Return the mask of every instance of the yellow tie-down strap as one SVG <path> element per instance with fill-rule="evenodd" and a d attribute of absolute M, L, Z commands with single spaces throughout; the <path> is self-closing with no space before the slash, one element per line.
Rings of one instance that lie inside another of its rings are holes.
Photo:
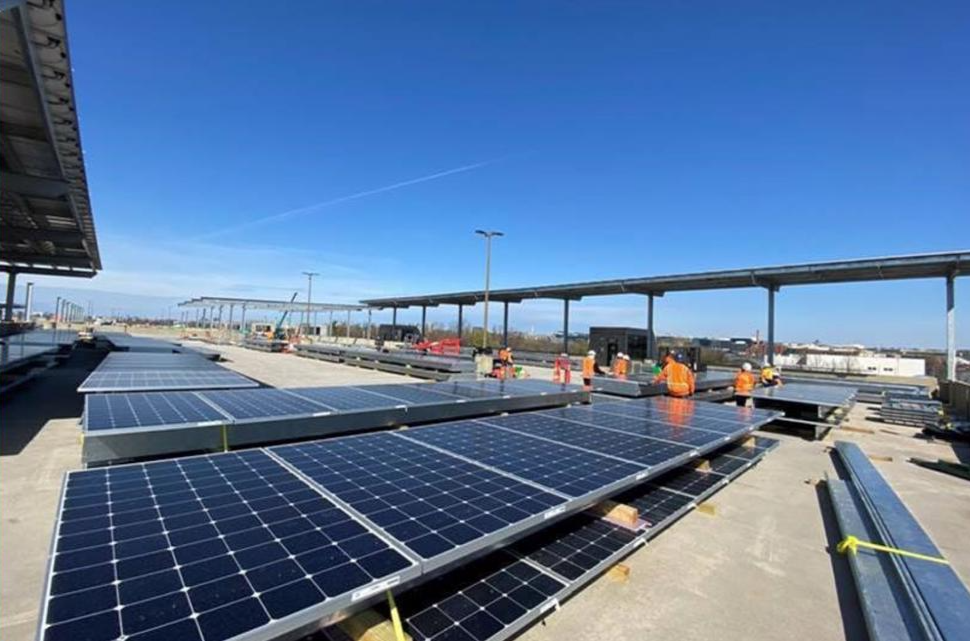
<path fill-rule="evenodd" d="M 917 553 L 861 540 L 854 536 L 849 535 L 838 544 L 837 551 L 842 554 L 857 553 L 859 547 L 873 550 L 940 564 L 949 565 L 949 563 L 946 559 Z"/>
<path fill-rule="evenodd" d="M 386 594 L 390 611 L 395 639 L 395 641 L 406 641 L 407 637 L 404 633 L 400 616 L 391 590 L 387 590 Z"/>

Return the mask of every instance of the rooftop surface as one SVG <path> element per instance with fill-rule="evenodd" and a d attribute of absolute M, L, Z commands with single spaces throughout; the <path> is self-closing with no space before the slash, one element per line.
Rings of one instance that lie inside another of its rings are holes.
<path fill-rule="evenodd" d="M 970 483 L 906 463 L 908 456 L 970 459 L 970 448 L 915 438 L 916 430 L 875 422 L 874 406 L 856 405 L 844 425 L 869 431 L 834 430 L 823 442 L 808 442 L 793 436 L 771 434 L 783 442 L 761 464 L 712 498 L 713 515 L 695 511 L 623 562 L 632 569 L 628 582 L 616 583 L 602 577 L 520 637 L 524 641 L 571 638 L 593 639 L 675 638 L 685 640 L 718 638 L 763 640 L 792 639 L 866 639 L 846 561 L 831 551 L 837 535 L 826 492 L 815 482 L 836 471 L 829 450 L 834 439 L 857 441 L 878 467 L 939 546 L 964 581 L 970 579 L 970 544 L 964 535 L 970 518 Z M 4 429 L 0 433 L 0 563 L 0 636 L 7 641 L 34 640 L 46 564 L 63 473 L 80 467 L 79 419 L 83 400 L 73 390 L 101 358 L 97 352 L 78 349 L 67 363 L 44 373 L 3 402 Z M 219 345 L 229 368 L 273 386 L 342 385 L 397 382 L 414 383 L 415 379 L 287 355 Z M 527 368 L 536 377 L 552 376 L 548 369 Z"/>

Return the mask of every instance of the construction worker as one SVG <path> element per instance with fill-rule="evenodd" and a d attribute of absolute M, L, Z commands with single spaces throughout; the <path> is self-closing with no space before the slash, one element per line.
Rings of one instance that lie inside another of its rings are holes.
<path fill-rule="evenodd" d="M 735 396 L 736 402 L 739 407 L 744 407 L 747 403 L 749 393 L 754 390 L 757 384 L 756 378 L 752 372 L 752 367 L 750 363 L 745 362 L 737 373 L 734 380 Z"/>
<path fill-rule="evenodd" d="M 624 377 L 623 369 L 625 364 L 623 357 L 624 356 L 622 352 L 618 352 L 614 358 L 611 364 L 611 373 L 616 377 L 620 378 Z"/>
<path fill-rule="evenodd" d="M 582 374 L 584 389 L 587 391 L 591 389 L 592 383 L 592 379 L 595 374 L 605 374 L 598 365 L 596 361 L 596 354 L 595 350 L 589 350 L 582 363 Z"/>
<path fill-rule="evenodd" d="M 767 364 L 762 367 L 760 375 L 760 384 L 764 387 L 782 386 L 782 379 L 776 370 L 770 365 Z"/>
<path fill-rule="evenodd" d="M 671 396 L 681 398 L 693 395 L 695 391 L 695 381 L 693 373 L 688 366 L 683 363 L 684 358 L 682 354 L 678 352 L 675 357 L 669 354 L 665 358 L 665 363 L 660 375 L 654 378 L 653 383 L 666 382 L 668 394 Z"/>
<path fill-rule="evenodd" d="M 507 345 L 501 353 L 500 351 L 500 357 L 502 360 L 503 367 L 505 370 L 505 378 L 509 379 L 515 377 L 515 371 L 512 350 Z"/>
<path fill-rule="evenodd" d="M 562 352 L 554 361 L 553 381 L 557 383 L 563 382 L 567 384 L 571 383 L 571 360 L 566 352 Z"/>

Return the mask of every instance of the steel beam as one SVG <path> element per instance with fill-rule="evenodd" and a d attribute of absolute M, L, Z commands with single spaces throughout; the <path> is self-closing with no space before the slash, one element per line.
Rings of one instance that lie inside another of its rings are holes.
<path fill-rule="evenodd" d="M 397 323 L 397 307 L 392 307 L 392 326 L 396 327 Z M 332 323 L 332 313 L 331 315 L 331 325 Z M 329 332 L 328 330 L 328 334 L 329 336 Z"/>
<path fill-rule="evenodd" d="M 19 241 L 48 241 L 56 243 L 81 243 L 84 239 L 83 232 L 75 230 L 61 230 L 19 227 L 7 225 L 0 225 L 0 238 L 3 238 L 4 242 Z"/>
<path fill-rule="evenodd" d="M 955 274 L 952 273 L 946 277 L 946 360 L 947 380 L 952 381 L 957 381 L 956 374 L 957 366 L 956 355 L 956 333 L 955 310 Z"/>
<path fill-rule="evenodd" d="M 564 299 L 563 328 L 563 353 L 569 354 L 569 299 Z"/>
<path fill-rule="evenodd" d="M 421 328 L 421 334 L 422 340 L 425 340 L 426 332 L 426 320 L 427 306 L 422 304 Z"/>
<path fill-rule="evenodd" d="M 49 199 L 53 200 L 62 198 L 68 194 L 69 185 L 66 181 L 41 177 L 5 172 L 0 172 L 0 182 L 5 190 L 28 197 Z"/>
<path fill-rule="evenodd" d="M 48 266 L 60 266 L 83 267 L 91 268 L 92 262 L 89 257 L 77 256 L 70 256 L 29 252 L 8 252 L 3 255 L 3 260 L 12 263 L 36 264 Z M 18 269 L 15 271 L 23 271 Z"/>
<path fill-rule="evenodd" d="M 460 342 L 462 337 L 463 313 L 463 305 L 459 303 L 458 308 L 458 327 L 457 336 Z"/>
<path fill-rule="evenodd" d="M 8 275 L 8 279 L 6 297 L 6 305 L 4 311 L 4 320 L 8 322 L 13 321 L 14 293 L 15 295 L 16 280 L 17 272 L 10 272 Z"/>

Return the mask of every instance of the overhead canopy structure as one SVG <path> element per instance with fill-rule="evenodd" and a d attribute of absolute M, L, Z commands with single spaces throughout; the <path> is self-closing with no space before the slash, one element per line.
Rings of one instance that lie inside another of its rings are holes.
<path fill-rule="evenodd" d="M 654 298 L 670 292 L 759 287 L 766 289 L 768 297 L 768 322 L 766 360 L 772 364 L 774 359 L 774 313 L 776 292 L 783 287 L 802 285 L 931 278 L 943 278 L 946 282 L 946 333 L 947 379 L 956 379 L 955 278 L 970 274 L 970 250 L 955 251 L 753 268 L 739 269 L 661 276 L 581 282 L 558 285 L 489 290 L 489 300 L 504 303 L 503 340 L 508 343 L 508 305 L 530 299 L 554 299 L 563 301 L 563 351 L 568 352 L 569 332 L 569 303 L 590 296 L 638 294 L 648 296 L 647 311 L 648 353 L 655 354 L 655 341 L 653 328 Z M 462 307 L 485 301 L 485 290 L 440 294 L 404 296 L 363 300 L 363 304 L 379 308 L 393 308 L 395 317 L 398 308 L 422 307 L 422 331 L 427 306 L 458 305 L 458 336 L 462 331 Z"/>
<path fill-rule="evenodd" d="M 759 287 L 778 289 L 782 286 L 958 276 L 970 274 L 970 250 L 950 252 L 801 264 L 784 266 L 739 269 L 661 276 L 581 282 L 558 285 L 489 290 L 489 298 L 494 301 L 518 303 L 528 299 L 578 300 L 588 296 L 638 294 L 662 296 L 666 292 Z M 473 305 L 484 300 L 484 290 L 441 294 L 406 296 L 363 300 L 362 303 L 375 307 L 407 308 L 412 306 Z"/>
<path fill-rule="evenodd" d="M 10 283 L 16 273 L 50 274 L 62 276 L 91 277 L 101 268 L 83 158 L 62 0 L 47 0 L 41 3 L 2 2 L 0 14 L 0 270 L 11 274 Z"/>
<path fill-rule="evenodd" d="M 221 306 L 235 306 L 244 307 L 251 310 L 259 310 L 301 312 L 309 311 L 314 312 L 346 311 L 354 312 L 366 309 L 367 305 L 359 304 L 313 303 L 308 304 L 297 300 L 293 301 L 239 298 L 223 297 L 198 297 L 179 303 L 178 307 L 191 308 L 217 308 Z"/>

